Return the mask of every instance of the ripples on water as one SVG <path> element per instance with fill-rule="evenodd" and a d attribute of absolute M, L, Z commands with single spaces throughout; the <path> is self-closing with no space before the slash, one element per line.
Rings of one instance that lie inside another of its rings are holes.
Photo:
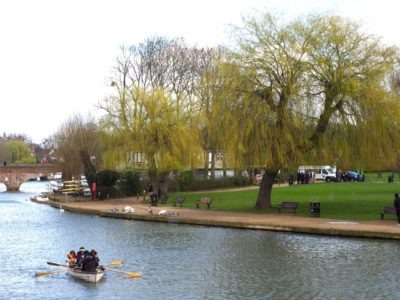
<path fill-rule="evenodd" d="M 398 288 L 398 271 L 400 266 L 399 243 L 395 241 L 341 238 L 246 230 L 228 229 L 111 219 L 59 211 L 46 205 L 32 203 L 28 200 L 32 193 L 37 193 L 38 184 L 30 183 L 24 186 L 23 193 L 0 193 L 0 222 L 2 263 L 0 270 L 0 299 L 206 299 L 397 299 L 399 295 Z M 95 285 L 75 280 L 62 273 L 51 276 L 34 278 L 33 273 L 59 269 L 45 264 L 47 260 L 64 263 L 66 252 L 71 249 L 77 249 L 81 246 L 98 250 L 103 264 L 121 258 L 126 262 L 118 269 L 143 273 L 143 278 L 132 279 L 120 274 L 108 272 L 103 281 Z"/>

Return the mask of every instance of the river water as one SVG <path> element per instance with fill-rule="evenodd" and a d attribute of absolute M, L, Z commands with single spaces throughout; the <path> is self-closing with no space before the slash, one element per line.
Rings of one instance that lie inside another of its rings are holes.
<path fill-rule="evenodd" d="M 1 256 L 0 275 L 0 299 L 352 299 L 399 299 L 400 242 L 385 240 L 340 238 L 250 230 L 216 228 L 127 220 L 112 219 L 95 216 L 64 212 L 46 205 L 30 202 L 29 197 L 45 188 L 44 183 L 24 183 L 18 193 L 0 192 L 0 252 Z M 133 279 L 123 274 L 108 272 L 100 283 L 95 284 L 85 283 L 70 277 L 63 272 L 43 277 L 34 277 L 35 272 L 52 271 L 61 268 L 47 265 L 47 261 L 65 263 L 66 252 L 72 249 L 76 250 L 81 246 L 98 251 L 102 264 L 118 259 L 124 260 L 125 264 L 114 268 L 125 271 L 142 273 L 142 278 Z"/>

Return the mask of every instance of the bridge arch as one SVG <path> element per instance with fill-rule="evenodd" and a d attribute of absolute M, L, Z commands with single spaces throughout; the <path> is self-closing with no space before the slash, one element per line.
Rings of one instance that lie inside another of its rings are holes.
<path fill-rule="evenodd" d="M 58 172 L 60 172 L 60 168 L 58 165 L 50 164 L 38 164 L 34 165 L 10 165 L 0 166 L 0 183 L 4 183 L 8 191 L 19 191 L 21 184 L 32 179 L 44 176 L 49 177 Z"/>

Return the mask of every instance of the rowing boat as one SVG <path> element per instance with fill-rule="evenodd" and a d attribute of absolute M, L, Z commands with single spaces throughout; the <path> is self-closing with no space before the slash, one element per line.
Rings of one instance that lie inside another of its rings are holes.
<path fill-rule="evenodd" d="M 73 268 L 69 268 L 68 271 L 69 275 L 73 276 L 72 277 L 80 279 L 84 281 L 91 282 L 95 283 L 100 281 L 103 277 L 104 273 L 104 270 L 98 269 L 94 272 L 90 272 L 82 271 L 81 269 Z"/>

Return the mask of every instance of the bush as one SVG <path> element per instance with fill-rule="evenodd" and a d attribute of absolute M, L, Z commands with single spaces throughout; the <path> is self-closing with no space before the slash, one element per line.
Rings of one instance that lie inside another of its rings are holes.
<path fill-rule="evenodd" d="M 175 180 L 171 180 L 168 185 L 170 191 L 194 191 L 209 190 L 225 188 L 234 187 L 240 187 L 249 185 L 248 178 L 243 176 L 228 177 L 216 178 L 215 180 L 199 178 L 196 178 L 191 171 L 189 171 L 180 173 Z"/>
<path fill-rule="evenodd" d="M 195 181 L 193 172 L 190 171 L 181 172 L 177 179 L 178 189 L 179 190 L 183 191 L 184 190 L 191 190 L 191 188 L 193 185 L 194 181 Z"/>
<path fill-rule="evenodd" d="M 118 172 L 110 170 L 104 170 L 96 173 L 95 179 L 94 182 L 96 182 L 97 190 L 97 195 L 98 199 L 102 200 L 108 198 L 112 198 L 118 196 L 118 193 L 116 187 L 115 189 L 115 184 L 119 177 L 119 176 Z M 87 174 L 90 175 L 94 175 L 92 174 Z"/>
<path fill-rule="evenodd" d="M 98 199 L 101 200 L 107 199 L 110 198 L 116 198 L 118 195 L 119 197 L 118 190 L 114 187 L 101 186 L 97 188 Z"/>
<path fill-rule="evenodd" d="M 104 170 L 102 171 L 101 171 L 96 174 L 97 186 L 100 187 L 113 187 L 118 179 L 119 179 L 119 175 L 118 172 L 110 170 Z"/>
<path fill-rule="evenodd" d="M 140 179 L 139 173 L 132 171 L 125 171 L 120 174 L 120 179 L 117 184 L 117 186 L 121 194 L 121 195 L 134 196 L 135 196 L 140 193 L 143 189 L 144 188 L 141 180 Z"/>

